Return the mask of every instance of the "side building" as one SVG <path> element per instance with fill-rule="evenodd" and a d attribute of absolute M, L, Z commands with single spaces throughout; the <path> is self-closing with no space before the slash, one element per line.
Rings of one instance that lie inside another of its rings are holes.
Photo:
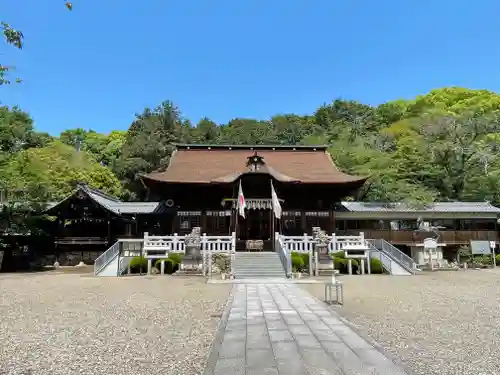
<path fill-rule="evenodd" d="M 428 263 L 428 254 L 423 251 L 423 241 L 427 238 L 435 238 L 439 245 L 435 261 L 446 260 L 450 262 L 458 259 L 459 248 L 464 245 L 468 246 L 473 241 L 483 241 L 494 242 L 497 248 L 500 240 L 498 222 L 500 215 L 500 208 L 494 206 L 488 202 L 436 202 L 421 208 L 413 208 L 403 203 L 355 202 L 343 202 L 335 209 L 336 229 L 336 235 L 352 235 L 357 234 L 361 231 L 365 233 L 365 238 L 374 239 L 382 239 L 390 243 L 412 258 L 418 264 Z"/>

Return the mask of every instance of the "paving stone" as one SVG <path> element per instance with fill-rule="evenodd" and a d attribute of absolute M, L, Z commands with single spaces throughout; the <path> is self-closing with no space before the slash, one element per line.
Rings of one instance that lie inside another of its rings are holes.
<path fill-rule="evenodd" d="M 218 348 L 218 356 L 213 375 L 321 375 L 407 375 L 404 369 L 394 363 L 351 329 L 333 312 L 303 291 L 293 285 L 283 284 L 269 285 L 261 284 L 249 286 L 239 283 L 228 319 L 222 343 Z"/>
<path fill-rule="evenodd" d="M 246 374 L 247 375 L 279 375 L 278 368 L 276 367 L 265 368 L 261 367 L 256 367 L 254 368 L 248 368 Z"/>
<path fill-rule="evenodd" d="M 224 337 L 224 341 L 234 341 L 232 340 L 239 341 L 244 341 L 246 338 L 246 330 L 242 329 L 243 330 L 227 331 L 225 332 Z"/>
<path fill-rule="evenodd" d="M 215 366 L 213 375 L 229 375 L 227 374 L 236 375 L 245 375 L 245 358 L 237 358 L 235 359 L 219 359 Z"/>
<path fill-rule="evenodd" d="M 308 335 L 308 334 L 312 335 L 312 331 L 305 325 L 288 325 L 288 328 L 291 333 L 295 336 L 296 335 Z"/>
<path fill-rule="evenodd" d="M 276 342 L 293 341 L 294 339 L 292 335 L 289 330 L 285 329 L 287 330 L 270 330 L 269 333 L 269 337 L 271 342 Z"/>
<path fill-rule="evenodd" d="M 319 375 L 328 374 L 343 375 L 342 371 L 332 357 L 327 354 L 323 349 L 303 349 L 301 352 L 302 356 L 305 366 L 307 372 L 312 375 Z"/>
<path fill-rule="evenodd" d="M 284 318 L 285 322 L 289 325 L 296 325 L 300 324 L 300 325 L 304 324 L 304 321 L 298 316 L 284 316 Z"/>
<path fill-rule="evenodd" d="M 353 331 L 352 333 L 345 335 L 338 335 L 339 338 L 348 346 L 353 349 L 373 349 L 373 346 L 361 337 L 355 333 Z"/>
<path fill-rule="evenodd" d="M 244 341 L 224 340 L 219 350 L 219 358 L 245 358 L 246 352 L 246 342 Z"/>
<path fill-rule="evenodd" d="M 264 324 L 260 324 L 258 325 L 248 325 L 246 329 L 247 337 L 257 336 L 258 337 L 263 335 L 267 335 L 268 330 L 266 325 Z"/>
<path fill-rule="evenodd" d="M 327 341 L 331 341 L 340 342 L 342 341 L 336 334 L 331 331 L 321 331 L 313 333 L 320 342 Z"/>
<path fill-rule="evenodd" d="M 266 321 L 264 317 L 262 316 L 251 316 L 253 317 L 249 317 L 246 321 L 246 324 L 251 325 L 265 325 Z"/>
<path fill-rule="evenodd" d="M 268 330 L 283 330 L 288 328 L 288 327 L 284 320 L 277 320 L 275 321 L 269 321 L 267 322 L 267 326 Z"/>
<path fill-rule="evenodd" d="M 334 342 L 323 342 L 322 344 L 326 351 L 331 355 L 345 375 L 393 375 L 390 373 L 381 372 L 380 374 L 376 371 L 374 366 L 371 366 L 365 363 L 349 348 L 344 343 Z"/>
<path fill-rule="evenodd" d="M 268 349 L 247 349 L 246 360 L 247 367 L 254 367 L 269 368 L 276 367 L 276 363 L 273 351 Z"/>
<path fill-rule="evenodd" d="M 266 339 L 256 340 L 247 340 L 246 345 L 247 350 L 259 349 L 271 350 L 272 346 L 270 341 L 266 336 Z"/>
<path fill-rule="evenodd" d="M 330 327 L 327 326 L 327 325 L 320 321 L 316 321 L 314 322 L 308 322 L 307 324 L 313 333 L 315 333 L 321 331 L 331 331 Z"/>
<path fill-rule="evenodd" d="M 320 343 L 316 338 L 315 336 L 311 335 L 294 335 L 296 341 L 298 346 L 302 349 L 305 348 L 321 348 L 321 344 Z"/>
<path fill-rule="evenodd" d="M 321 317 L 321 320 L 325 323 L 330 326 L 333 325 L 344 325 L 344 324 L 341 320 L 336 317 L 335 317 L 330 314 L 330 316 Z"/>
<path fill-rule="evenodd" d="M 280 359 L 276 359 L 279 375 L 307 375 L 304 364 L 299 354 L 297 356 Z"/>
<path fill-rule="evenodd" d="M 274 355 L 277 360 L 281 359 L 285 359 L 287 360 L 295 358 L 300 358 L 300 354 L 299 349 L 296 342 L 273 342 L 272 345 Z"/>

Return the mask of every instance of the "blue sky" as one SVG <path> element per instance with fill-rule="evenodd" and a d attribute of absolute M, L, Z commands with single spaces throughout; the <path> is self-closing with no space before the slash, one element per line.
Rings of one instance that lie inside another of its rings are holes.
<path fill-rule="evenodd" d="M 16 65 L 24 84 L 0 88 L 0 102 L 10 105 L 18 104 L 33 116 L 38 130 L 56 134 L 67 128 L 83 127 L 105 132 L 115 129 L 127 129 L 137 112 L 168 99 L 178 105 L 184 116 L 195 123 L 204 115 L 221 124 L 235 117 L 267 118 L 278 113 L 311 113 L 320 105 L 340 97 L 375 104 L 398 98 L 410 98 L 434 88 L 454 85 L 500 91 L 500 25 L 498 18 L 500 2 L 492 0 L 379 0 L 338 1 L 328 0 L 213 0 L 127 0 L 73 0 L 74 12 L 66 11 L 63 0 L 3 0 L 1 18 L 24 32 L 26 40 L 23 52 L 1 44 L 1 63 Z"/>

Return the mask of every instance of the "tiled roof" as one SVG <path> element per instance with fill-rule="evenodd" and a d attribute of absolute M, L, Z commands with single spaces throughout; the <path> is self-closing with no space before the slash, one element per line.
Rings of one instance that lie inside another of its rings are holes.
<path fill-rule="evenodd" d="M 158 210 L 161 205 L 159 202 L 123 202 L 113 196 L 104 193 L 98 190 L 89 187 L 85 185 L 79 185 L 79 186 L 72 195 L 59 202 L 50 203 L 45 211 L 46 212 L 59 205 L 76 194 L 81 191 L 88 195 L 91 199 L 106 209 L 117 215 L 124 214 L 143 214 L 152 213 Z"/>
<path fill-rule="evenodd" d="M 343 207 L 352 212 L 431 212 L 454 213 L 500 213 L 500 208 L 494 206 L 488 202 L 436 202 L 429 205 L 427 207 L 418 209 L 410 207 L 403 203 L 391 203 L 369 202 L 349 202 L 342 202 Z"/>
<path fill-rule="evenodd" d="M 225 148 L 217 147 L 212 148 L 208 146 L 203 148 L 199 146 L 194 148 L 189 147 L 179 148 L 173 153 L 168 168 L 164 171 L 153 172 L 142 177 L 162 182 L 200 183 L 232 182 L 241 175 L 248 172 L 247 159 L 255 153 L 262 157 L 268 172 L 276 179 L 283 182 L 320 183 L 357 183 L 362 184 L 367 178 L 348 175 L 338 170 L 324 148 L 298 148 L 294 150 L 289 147 L 285 148 L 258 147 L 253 150 L 249 146 L 233 148 L 229 146 Z"/>

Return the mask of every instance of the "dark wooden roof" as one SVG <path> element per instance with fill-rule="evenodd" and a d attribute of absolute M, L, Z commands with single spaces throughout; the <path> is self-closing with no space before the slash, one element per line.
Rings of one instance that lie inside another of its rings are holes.
<path fill-rule="evenodd" d="M 160 202 L 122 202 L 117 198 L 95 189 L 91 188 L 84 184 L 80 184 L 72 194 L 61 201 L 48 204 L 48 207 L 41 213 L 50 214 L 58 213 L 58 208 L 65 203 L 69 202 L 73 198 L 78 196 L 87 197 L 105 209 L 116 215 L 127 214 L 144 214 L 155 213 L 162 209 L 162 206 Z"/>
<path fill-rule="evenodd" d="M 256 172 L 269 174 L 278 181 L 285 182 L 325 184 L 363 184 L 367 178 L 348 175 L 338 170 L 327 152 L 327 146 L 257 146 L 239 145 L 235 146 L 203 145 L 176 145 L 177 149 L 172 155 L 169 166 L 166 170 L 154 172 L 141 177 L 161 182 L 180 183 L 228 183 L 236 181 L 240 176 L 250 172 L 247 164 L 248 158 L 257 153 L 264 161 L 266 167 Z"/>

